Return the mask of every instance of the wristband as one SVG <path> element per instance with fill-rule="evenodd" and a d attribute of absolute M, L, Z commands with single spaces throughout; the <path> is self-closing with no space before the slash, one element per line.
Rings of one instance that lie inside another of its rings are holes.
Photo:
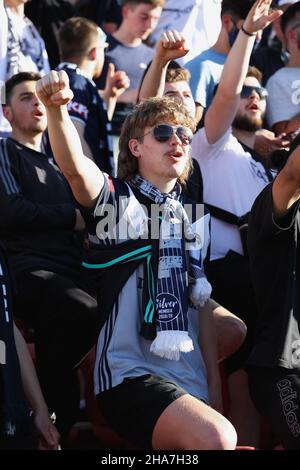
<path fill-rule="evenodd" d="M 242 24 L 241 29 L 247 36 L 253 37 L 251 36 L 256 36 L 257 33 L 250 33 L 244 29 L 243 25 Z"/>

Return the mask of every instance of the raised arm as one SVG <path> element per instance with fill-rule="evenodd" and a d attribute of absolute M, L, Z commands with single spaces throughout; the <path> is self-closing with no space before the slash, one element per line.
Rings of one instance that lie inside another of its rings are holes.
<path fill-rule="evenodd" d="M 181 34 L 175 30 L 171 30 L 164 33 L 156 44 L 156 51 L 150 66 L 143 79 L 138 98 L 139 101 L 152 97 L 159 96 L 163 96 L 164 89 L 165 85 L 166 73 L 168 65 L 171 60 L 175 60 L 186 55 L 189 51 L 186 47 L 185 40 Z"/>
<path fill-rule="evenodd" d="M 273 202 L 273 211 L 275 218 L 280 218 L 284 216 L 292 205 L 298 200 L 300 199 L 300 144 L 292 153 L 288 159 L 287 163 L 277 176 L 273 184 L 272 192 Z"/>
<path fill-rule="evenodd" d="M 282 14 L 282 10 L 276 10 L 270 13 L 270 7 L 272 0 L 257 0 L 249 12 L 246 18 L 235 42 L 231 49 L 226 61 L 215 98 L 206 113 L 205 122 L 205 128 L 208 141 L 211 144 L 220 139 L 227 131 L 231 126 L 238 108 L 239 97 L 248 69 L 251 53 L 257 32 L 265 28 Z"/>
<path fill-rule="evenodd" d="M 47 111 L 48 129 L 50 141 L 54 156 L 56 161 L 71 187 L 75 198 L 82 206 L 90 208 L 94 206 L 103 186 L 104 178 L 102 173 L 95 163 L 83 154 L 81 143 L 77 132 L 69 116 L 66 105 L 72 99 L 73 94 L 69 87 L 69 82 L 67 74 L 63 71 L 52 71 L 38 81 L 36 85 L 37 94 L 39 98 L 45 106 Z"/>
<path fill-rule="evenodd" d="M 107 72 L 105 90 L 99 90 L 99 93 L 103 100 L 105 101 L 107 109 L 107 115 L 110 122 L 112 119 L 117 101 L 118 97 L 122 95 L 129 86 L 130 82 L 129 78 L 125 71 L 115 71 L 115 67 L 113 63 L 109 63 Z"/>

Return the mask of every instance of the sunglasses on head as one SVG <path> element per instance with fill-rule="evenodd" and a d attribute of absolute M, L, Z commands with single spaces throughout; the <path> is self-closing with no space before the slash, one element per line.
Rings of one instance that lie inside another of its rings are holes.
<path fill-rule="evenodd" d="M 268 95 L 268 93 L 266 89 L 262 87 L 250 86 L 244 85 L 242 88 L 241 94 L 241 98 L 249 98 L 252 94 L 253 90 L 254 91 L 259 95 L 260 99 L 266 99 Z"/>
<path fill-rule="evenodd" d="M 166 124 L 159 124 L 154 127 L 148 132 L 144 136 L 150 133 L 152 133 L 153 136 L 158 142 L 163 143 L 167 142 L 176 134 L 179 139 L 183 145 L 190 145 L 192 141 L 193 135 L 192 131 L 188 128 L 180 125 L 174 126 Z"/>

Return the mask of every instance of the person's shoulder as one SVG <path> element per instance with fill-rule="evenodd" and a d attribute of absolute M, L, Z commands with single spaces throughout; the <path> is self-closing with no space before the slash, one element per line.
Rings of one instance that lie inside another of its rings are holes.
<path fill-rule="evenodd" d="M 149 45 L 145 43 L 142 42 L 139 47 L 141 51 L 142 50 L 145 51 L 149 53 L 153 52 L 154 54 L 155 50 L 155 49 Z"/>
<path fill-rule="evenodd" d="M 290 75 L 289 68 L 285 67 L 283 67 L 279 69 L 272 75 L 271 75 L 267 82 L 266 87 L 268 88 L 275 83 L 280 82 L 285 79 L 285 77 Z"/>
<path fill-rule="evenodd" d="M 57 70 L 64 70 L 67 74 L 69 79 L 70 87 L 74 86 L 82 88 L 86 87 L 88 80 L 81 72 L 80 69 L 77 64 L 69 63 L 62 63 L 58 66 Z"/>
<path fill-rule="evenodd" d="M 209 53 L 209 49 L 203 51 L 185 64 L 185 67 L 189 69 L 194 67 L 201 63 L 202 61 L 207 59 L 207 57 L 209 57 L 208 51 Z"/>
<path fill-rule="evenodd" d="M 107 47 L 106 53 L 109 52 L 113 51 L 116 47 L 125 47 L 125 45 L 111 34 L 108 34 L 106 40 L 108 44 L 108 49 Z"/>
<path fill-rule="evenodd" d="M 103 173 L 105 180 L 106 189 L 108 190 L 110 194 L 112 194 L 120 196 L 129 196 L 130 192 L 129 185 L 124 181 L 116 177 L 114 177 L 106 173 Z"/>
<path fill-rule="evenodd" d="M 20 144 L 15 140 L 10 137 L 0 138 L 0 146 L 2 150 L 6 154 L 5 156 L 9 158 L 11 154 L 14 150 L 15 154 L 16 152 L 28 149 L 28 147 L 26 147 Z"/>
<path fill-rule="evenodd" d="M 274 184 L 270 183 L 262 190 L 256 198 L 253 204 L 250 212 L 249 225 L 249 231 L 255 238 L 261 230 L 263 226 L 268 222 L 266 221 L 272 222 L 273 209 L 273 205 L 272 188 Z"/>

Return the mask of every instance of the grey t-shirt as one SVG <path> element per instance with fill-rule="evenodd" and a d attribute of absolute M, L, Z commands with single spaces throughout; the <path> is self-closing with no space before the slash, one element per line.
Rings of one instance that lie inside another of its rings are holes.
<path fill-rule="evenodd" d="M 188 353 L 181 353 L 179 361 L 164 359 L 150 352 L 150 347 L 152 340 L 145 339 L 140 333 L 143 320 L 143 285 L 145 277 L 144 264 L 138 267 L 128 279 L 118 295 L 113 307 L 100 332 L 98 340 L 94 375 L 95 393 L 98 394 L 118 385 L 126 378 L 150 374 L 160 375 L 174 381 L 189 393 L 208 403 L 208 389 L 206 375 L 206 369 L 198 342 L 199 328 L 199 312 L 190 308 L 188 313 L 189 335 L 193 342 L 194 350 Z M 99 244 L 115 244 L 114 240 L 101 241 L 100 226 L 96 221 L 97 214 L 101 213 L 102 204 L 110 204 L 115 207 L 120 207 L 120 195 L 122 196 L 123 214 L 126 212 L 128 219 L 132 221 L 132 228 L 142 230 L 146 216 L 143 207 L 137 199 L 126 183 L 114 178 L 106 178 L 105 184 L 100 196 L 94 214 L 95 233 L 100 237 Z M 116 228 L 119 224 L 120 211 L 117 212 Z M 207 248 L 206 241 L 202 250 L 204 258 Z M 204 235 L 203 239 L 207 241 L 208 237 Z M 108 286 L 107 295 L 110 295 Z M 141 234 L 137 232 L 137 237 Z"/>
<path fill-rule="evenodd" d="M 120 293 L 111 314 L 102 328 L 98 339 L 95 370 L 94 375 L 95 391 L 96 395 L 121 383 L 126 378 L 140 376 L 146 374 L 154 374 L 171 379 L 188 392 L 198 398 L 208 402 L 208 393 L 205 366 L 198 343 L 199 321 L 199 313 L 193 309 L 189 309 L 188 315 L 189 325 L 189 334 L 193 341 L 194 349 L 191 353 L 182 353 L 179 361 L 164 359 L 150 352 L 151 340 L 146 340 L 140 333 L 143 319 L 142 310 L 142 288 L 144 279 L 143 266 L 140 266 L 131 276 Z"/>
<path fill-rule="evenodd" d="M 108 66 L 109 63 L 113 63 L 116 70 L 122 70 L 126 72 L 130 80 L 130 85 L 127 91 L 138 89 L 145 70 L 149 62 L 151 61 L 154 54 L 154 49 L 144 44 L 143 43 L 136 47 L 125 45 L 110 35 L 107 39 L 109 46 L 105 56 L 105 61 L 102 73 L 100 77 L 96 82 L 99 89 L 104 89 Z M 121 127 L 126 117 L 132 110 L 135 103 L 126 103 L 118 102 L 112 119 L 112 135 L 120 135 Z"/>

